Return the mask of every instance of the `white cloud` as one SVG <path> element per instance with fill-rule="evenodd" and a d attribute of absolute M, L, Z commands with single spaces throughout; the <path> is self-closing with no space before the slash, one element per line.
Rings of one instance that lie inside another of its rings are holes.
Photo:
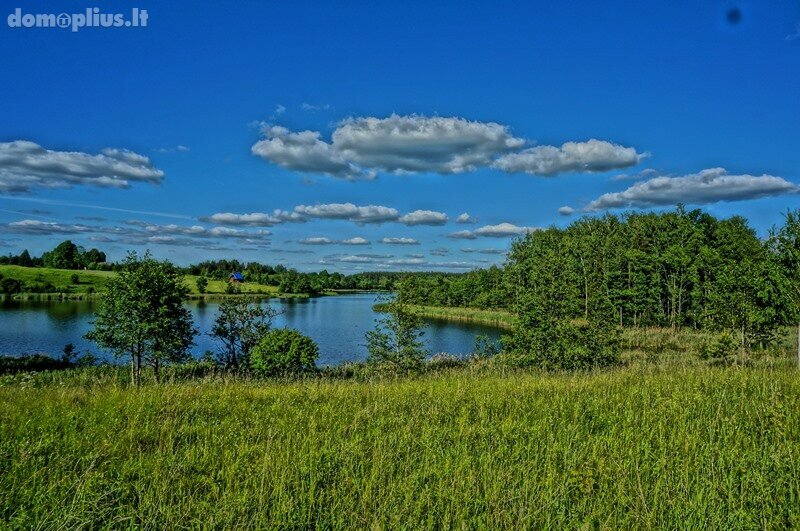
<path fill-rule="evenodd" d="M 253 145 L 251 149 L 252 153 L 280 166 L 297 171 L 323 174 L 347 179 L 370 178 L 371 176 L 363 172 L 346 160 L 329 144 L 323 141 L 319 132 L 309 131 L 292 132 L 281 126 L 264 126 L 261 131 L 266 138 Z"/>
<path fill-rule="evenodd" d="M 465 213 L 460 214 L 456 219 L 456 223 L 463 224 L 467 224 L 476 223 L 474 222 L 478 221 L 469 214 L 465 212 Z"/>
<path fill-rule="evenodd" d="M 281 115 L 286 111 L 286 107 L 284 105 L 278 104 L 275 107 L 274 111 L 274 115 L 276 116 Z"/>
<path fill-rule="evenodd" d="M 91 227 L 79 224 L 62 224 L 54 222 L 48 222 L 26 219 L 21 221 L 11 222 L 5 225 L 5 232 L 33 235 L 70 234 L 82 233 L 91 231 Z"/>
<path fill-rule="evenodd" d="M 385 237 L 381 239 L 381 242 L 385 244 L 400 245 L 418 245 L 419 241 L 415 239 L 406 237 Z"/>
<path fill-rule="evenodd" d="M 592 139 L 585 142 L 566 142 L 561 147 L 549 146 L 535 146 L 519 152 L 507 154 L 500 157 L 493 166 L 509 173 L 525 173 L 546 176 L 550 176 L 566 172 L 587 172 L 591 173 L 602 172 L 636 165 L 645 155 L 636 152 L 635 148 L 623 146 L 600 140 Z"/>
<path fill-rule="evenodd" d="M 558 213 L 563 216 L 568 216 L 572 215 L 575 211 L 573 207 L 566 205 L 559 208 L 558 209 Z"/>
<path fill-rule="evenodd" d="M 362 237 L 353 237 L 355 238 L 346 239 L 341 241 L 340 243 L 347 245 L 368 245 L 370 244 L 369 240 L 366 239 Z"/>
<path fill-rule="evenodd" d="M 342 240 L 335 240 L 325 237 L 310 237 L 301 240 L 297 243 L 309 245 L 330 245 L 334 244 L 351 245 L 368 245 L 371 243 L 364 238 L 358 237 Z"/>
<path fill-rule="evenodd" d="M 632 207 L 639 208 L 672 205 L 679 203 L 695 204 L 699 205 L 720 202 L 740 201 L 800 192 L 800 187 L 782 178 L 768 175 L 755 176 L 749 175 L 729 175 L 724 168 L 710 168 L 697 173 L 679 177 L 660 176 L 646 181 L 636 183 L 622 192 L 608 193 L 589 203 L 584 210 L 590 212 L 599 211 L 607 209 Z"/>
<path fill-rule="evenodd" d="M 450 234 L 449 237 L 455 239 L 476 239 L 477 237 L 472 231 L 466 230 L 461 230 L 463 231 L 458 231 Z"/>
<path fill-rule="evenodd" d="M 164 173 L 152 165 L 148 157 L 126 150 L 108 148 L 96 155 L 80 152 L 72 152 L 48 150 L 33 142 L 20 140 L 14 142 L 0 143 L 0 192 L 21 193 L 28 193 L 37 188 L 66 188 L 78 185 L 84 185 L 102 187 L 127 188 L 132 181 L 158 184 L 162 182 Z"/>
<path fill-rule="evenodd" d="M 418 225 L 428 225 L 437 226 L 446 224 L 448 220 L 448 216 L 444 213 L 428 210 L 417 210 L 402 216 L 398 219 L 399 222 L 409 226 Z"/>
<path fill-rule="evenodd" d="M 396 221 L 399 217 L 399 213 L 396 209 L 377 205 L 358 206 L 352 203 L 336 203 L 332 204 L 320 204 L 311 206 L 301 205 L 295 207 L 294 212 L 306 218 L 329 219 L 335 219 L 352 221 L 358 223 L 381 223 L 389 221 Z"/>
<path fill-rule="evenodd" d="M 297 243 L 303 244 L 310 245 L 326 245 L 335 244 L 335 241 L 325 237 L 310 237 L 301 240 Z"/>
<path fill-rule="evenodd" d="M 298 213 L 275 210 L 273 214 L 263 213 L 233 214 L 235 213 L 216 213 L 210 216 L 200 218 L 201 221 L 222 225 L 259 226 L 273 226 L 287 221 L 298 222 L 302 222 L 306 220 Z"/>
<path fill-rule="evenodd" d="M 522 235 L 539 229 L 532 227 L 522 227 L 509 223 L 505 222 L 495 225 L 487 225 L 472 231 L 465 230 L 452 233 L 448 237 L 455 239 L 467 239 L 472 240 L 481 237 L 493 237 L 498 238 Z"/>
<path fill-rule="evenodd" d="M 467 172 L 489 164 L 496 156 L 524 146 L 524 140 L 513 137 L 505 126 L 496 123 L 472 121 L 455 117 L 399 116 L 394 114 L 386 118 L 364 117 L 345 120 L 332 134 L 332 144 L 347 159 L 368 168 L 395 173 L 433 172 L 443 174 Z"/>
<path fill-rule="evenodd" d="M 522 227 L 506 222 L 495 225 L 487 225 L 475 230 L 474 232 L 477 236 L 492 237 L 504 237 L 522 235 L 537 230 L 536 228 L 530 227 Z"/>

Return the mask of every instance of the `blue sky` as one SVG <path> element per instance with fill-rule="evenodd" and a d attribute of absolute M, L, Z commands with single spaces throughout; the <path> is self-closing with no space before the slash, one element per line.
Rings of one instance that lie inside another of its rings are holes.
<path fill-rule="evenodd" d="M 501 262 L 513 236 L 532 228 L 567 224 L 585 214 L 669 208 L 680 201 L 720 216 L 745 215 L 763 236 L 788 208 L 800 208 L 800 2 L 548 2 L 501 6 L 494 2 L 330 2 L 114 2 L 101 11 L 128 14 L 133 7 L 148 10 L 147 28 L 10 28 L 6 19 L 18 6 L 22 13 L 81 13 L 94 4 L 79 1 L 17 1 L 0 16 L 0 253 L 28 249 L 37 254 L 68 238 L 120 258 L 127 249 L 145 249 L 181 264 L 208 258 L 234 258 L 292 265 L 303 270 L 443 269 L 456 271 Z"/>

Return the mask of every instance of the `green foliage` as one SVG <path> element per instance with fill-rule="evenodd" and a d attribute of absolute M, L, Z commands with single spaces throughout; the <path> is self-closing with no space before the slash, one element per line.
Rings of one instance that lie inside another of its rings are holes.
<path fill-rule="evenodd" d="M 208 284 L 208 280 L 205 276 L 201 276 L 197 278 L 196 282 L 196 286 L 199 293 L 202 294 L 206 293 L 206 291 Z"/>
<path fill-rule="evenodd" d="M 473 355 L 480 358 L 490 358 L 500 353 L 500 346 L 488 336 L 482 334 L 475 336 L 474 341 Z"/>
<path fill-rule="evenodd" d="M 734 359 L 738 353 L 740 348 L 740 344 L 736 337 L 730 332 L 726 331 L 707 339 L 701 344 L 698 354 L 700 359 L 715 362 L 728 363 Z"/>
<path fill-rule="evenodd" d="M 738 216 L 720 220 L 704 212 L 678 207 L 675 211 L 660 213 L 628 213 L 621 216 L 584 217 L 564 229 L 555 227 L 530 233 L 513 244 L 504 267 L 473 271 L 462 275 L 408 275 L 398 285 L 398 299 L 412 305 L 465 307 L 520 312 L 534 304 L 544 305 L 561 320 L 582 319 L 630 327 L 661 327 L 735 331 L 746 348 L 760 348 L 774 341 L 780 327 L 800 318 L 800 211 L 788 213 L 784 225 L 774 230 L 769 240 L 762 243 L 744 218 Z"/>
<path fill-rule="evenodd" d="M 315 363 L 319 353 L 318 347 L 312 339 L 293 329 L 276 329 L 266 333 L 252 350 L 250 357 L 252 367 L 257 373 L 269 376 L 296 375 L 315 371 Z"/>
<path fill-rule="evenodd" d="M 188 349 L 192 344 L 197 331 L 193 326 L 190 312 L 182 303 L 188 292 L 181 274 L 168 262 L 155 261 L 147 253 L 140 260 L 135 253 L 130 253 L 118 274 L 109 284 L 96 315 L 92 331 L 85 337 L 110 350 L 118 357 L 128 355 L 131 360 L 132 382 L 139 384 L 141 377 L 142 362 L 152 365 L 156 381 L 159 377 L 159 369 L 163 364 L 185 360 L 188 356 Z"/>
<path fill-rule="evenodd" d="M 422 329 L 422 319 L 400 302 L 392 302 L 385 305 L 386 315 L 376 321 L 376 329 L 367 333 L 366 337 L 368 350 L 368 362 L 388 369 L 394 372 L 406 372 L 419 371 L 427 354 L 420 339 L 424 333 Z"/>
<path fill-rule="evenodd" d="M 72 284 L 80 284 L 80 279 L 79 275 L 76 274 L 72 274 L 70 278 Z"/>
<path fill-rule="evenodd" d="M 218 357 L 219 362 L 226 368 L 245 368 L 249 366 L 251 350 L 255 347 L 271 328 L 274 319 L 280 312 L 268 305 L 263 305 L 257 300 L 236 297 L 224 300 L 220 305 L 210 335 L 220 342 L 221 348 Z"/>

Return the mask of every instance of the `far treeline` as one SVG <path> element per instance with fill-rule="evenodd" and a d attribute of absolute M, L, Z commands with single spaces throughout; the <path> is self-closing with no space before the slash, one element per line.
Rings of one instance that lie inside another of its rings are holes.
<path fill-rule="evenodd" d="M 222 259 L 205 261 L 178 269 L 181 273 L 197 276 L 205 279 L 226 281 L 233 272 L 242 272 L 245 281 L 277 287 L 279 292 L 284 293 L 316 295 L 330 290 L 355 290 L 388 291 L 394 290 L 396 284 L 404 274 L 396 272 L 364 272 L 346 275 L 338 272 L 330 273 L 326 270 L 318 272 L 301 272 L 283 265 L 269 265 L 256 262 L 246 262 Z M 26 267 L 76 270 L 119 271 L 123 268 L 122 264 L 107 262 L 106 253 L 94 248 L 88 250 L 67 239 L 52 250 L 44 253 L 39 257 L 32 256 L 26 248 L 18 255 L 10 255 L 0 256 L 0 265 L 10 265 Z M 3 279 L 0 274 L 0 293 L 10 293 L 55 291 L 57 287 L 47 284 L 27 285 L 23 282 L 12 279 Z"/>
<path fill-rule="evenodd" d="M 530 348 L 532 330 L 540 330 L 542 322 L 551 322 L 547 329 L 565 322 L 607 326 L 684 328 L 726 332 L 744 348 L 766 348 L 784 326 L 797 322 L 800 293 L 800 211 L 786 213 L 783 226 L 773 228 L 767 239 L 759 239 L 745 218 L 737 216 L 722 220 L 699 210 L 688 211 L 681 206 L 668 213 L 628 213 L 621 216 L 584 217 L 563 229 L 554 227 L 531 233 L 515 242 L 504 265 L 456 276 L 406 276 L 398 285 L 398 301 L 409 304 L 504 310 L 515 313 L 519 323 L 504 345 L 511 352 L 518 341 Z"/>

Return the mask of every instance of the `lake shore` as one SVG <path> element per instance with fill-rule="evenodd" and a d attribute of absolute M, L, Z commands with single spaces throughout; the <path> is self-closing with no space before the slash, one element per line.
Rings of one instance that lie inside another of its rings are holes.
<path fill-rule="evenodd" d="M 501 310 L 488 310 L 472 308 L 416 305 L 405 305 L 414 314 L 425 319 L 467 323 L 477 324 L 494 327 L 506 330 L 511 328 L 515 317 L 513 313 Z M 386 311 L 387 303 L 379 303 L 374 306 L 375 311 L 382 312 Z"/>

